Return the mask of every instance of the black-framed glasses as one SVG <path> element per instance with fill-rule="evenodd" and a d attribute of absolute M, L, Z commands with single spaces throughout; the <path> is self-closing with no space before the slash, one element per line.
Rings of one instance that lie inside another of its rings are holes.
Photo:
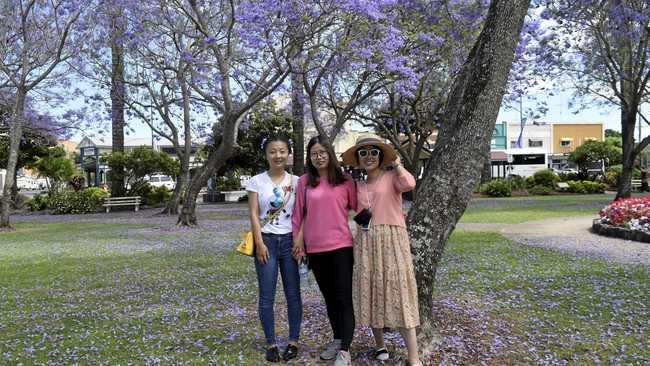
<path fill-rule="evenodd" d="M 357 151 L 358 156 L 362 158 L 363 158 L 369 155 L 373 157 L 375 157 L 379 156 L 380 152 L 380 150 L 378 149 L 373 149 L 362 149 Z"/>
<path fill-rule="evenodd" d="M 329 156 L 328 152 L 326 151 L 318 151 L 316 152 L 312 152 L 310 155 L 311 158 L 319 158 L 317 157 L 324 158 L 328 158 Z"/>

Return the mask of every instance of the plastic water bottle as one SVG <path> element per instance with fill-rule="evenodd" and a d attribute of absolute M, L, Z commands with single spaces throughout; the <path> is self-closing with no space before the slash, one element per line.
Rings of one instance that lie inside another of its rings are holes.
<path fill-rule="evenodd" d="M 309 269 L 307 264 L 307 260 L 304 256 L 300 261 L 299 266 L 299 273 L 300 277 L 302 280 L 306 280 L 308 276 L 309 272 Z"/>

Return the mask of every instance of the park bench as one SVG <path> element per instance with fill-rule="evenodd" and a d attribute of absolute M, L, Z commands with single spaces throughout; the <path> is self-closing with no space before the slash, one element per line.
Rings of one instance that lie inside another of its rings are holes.
<path fill-rule="evenodd" d="M 631 188 L 632 190 L 636 189 L 637 190 L 641 190 L 642 183 L 641 179 L 632 179 L 631 182 Z"/>
<path fill-rule="evenodd" d="M 556 184 L 558 191 L 568 191 L 569 187 L 569 184 L 565 182 L 559 182 Z"/>
<path fill-rule="evenodd" d="M 119 206 L 127 206 L 132 205 L 135 207 L 135 211 L 139 211 L 139 206 L 141 203 L 140 196 L 133 196 L 131 197 L 110 197 L 106 198 L 103 205 L 106 209 L 106 213 L 110 213 L 110 207 Z"/>

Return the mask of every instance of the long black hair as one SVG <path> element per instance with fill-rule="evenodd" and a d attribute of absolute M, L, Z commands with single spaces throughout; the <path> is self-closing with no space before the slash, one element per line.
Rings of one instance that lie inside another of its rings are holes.
<path fill-rule="evenodd" d="M 319 135 L 311 138 L 308 143 L 307 148 L 307 154 L 306 163 L 309 177 L 308 184 L 312 187 L 318 186 L 320 177 L 316 168 L 311 161 L 311 150 L 315 144 L 321 144 L 328 154 L 328 164 L 327 168 L 329 184 L 334 186 L 342 184 L 346 181 L 346 177 L 344 176 L 340 167 L 333 148 L 326 138 Z"/>

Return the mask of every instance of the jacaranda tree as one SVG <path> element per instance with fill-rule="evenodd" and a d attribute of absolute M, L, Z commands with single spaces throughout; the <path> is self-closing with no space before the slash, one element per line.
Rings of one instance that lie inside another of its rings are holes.
<path fill-rule="evenodd" d="M 508 77 L 530 0 L 492 0 L 482 30 L 454 82 L 442 115 L 442 119 L 437 142 L 425 169 L 424 177 L 408 217 L 409 230 L 418 286 L 422 339 L 427 339 L 434 331 L 433 299 L 436 270 L 448 239 L 465 210 L 480 176 L 480 172 L 490 146 L 491 136 L 506 87 Z M 423 346 L 425 354 L 430 343 L 425 342 Z"/>
<path fill-rule="evenodd" d="M 9 212 L 11 188 L 14 184 L 14 178 L 20 145 L 23 135 L 26 117 L 25 112 L 28 95 L 37 89 L 47 90 L 55 86 L 65 88 L 65 77 L 61 64 L 76 55 L 80 46 L 77 41 L 81 38 L 75 29 L 83 9 L 84 2 L 74 0 L 56 1 L 34 0 L 13 0 L 0 3 L 0 88 L 13 98 L 13 106 L 9 121 L 10 129 L 9 134 L 10 144 L 7 171 L 0 211 L 0 229 L 10 228 Z"/>

